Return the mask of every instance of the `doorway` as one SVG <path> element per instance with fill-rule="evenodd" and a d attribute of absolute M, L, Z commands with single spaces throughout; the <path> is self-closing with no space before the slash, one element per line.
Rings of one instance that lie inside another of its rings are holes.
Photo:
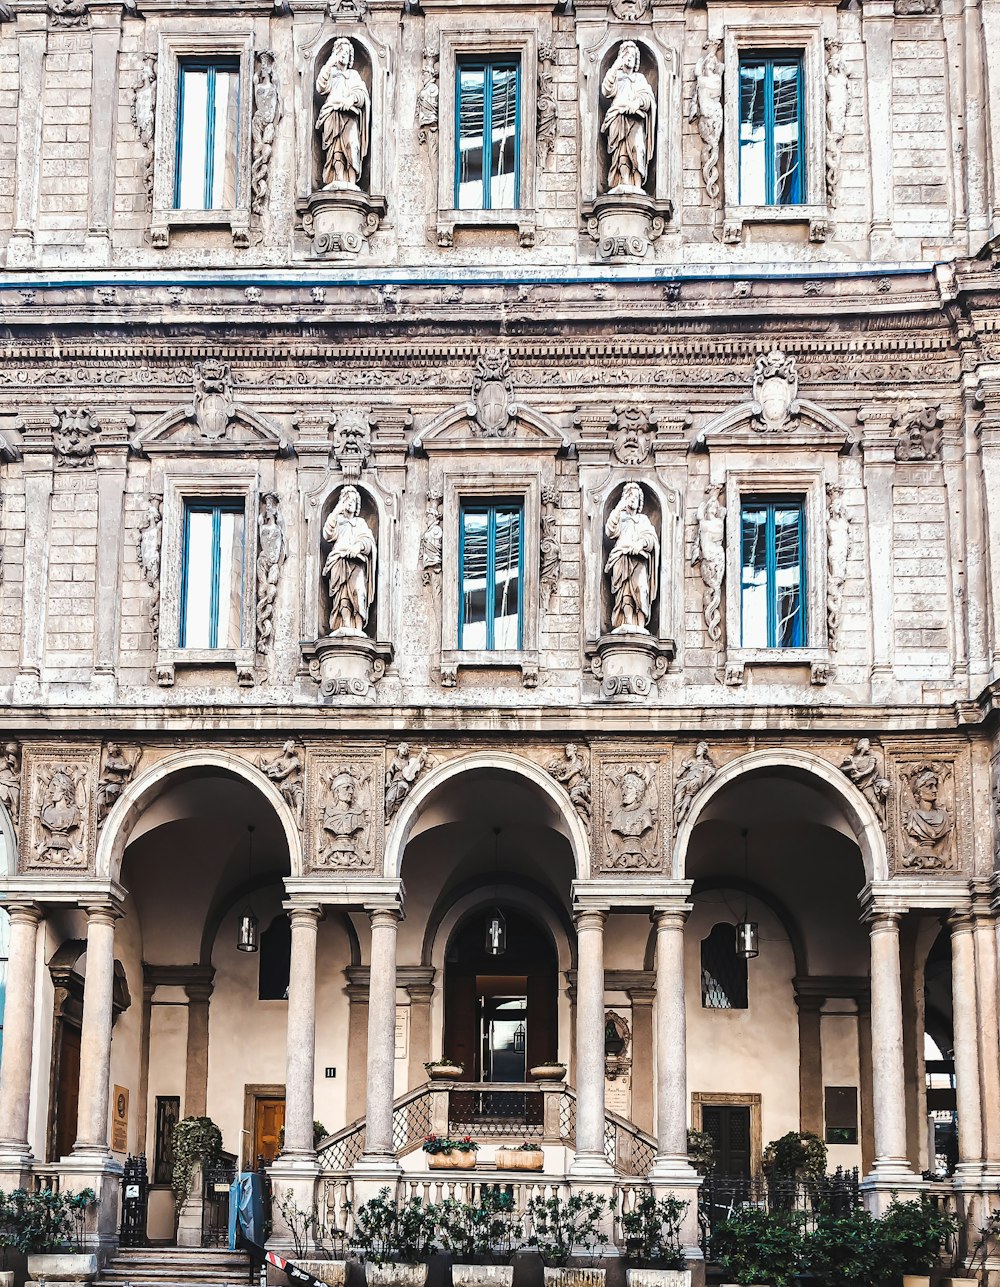
<path fill-rule="evenodd" d="M 70 1155 L 76 1140 L 78 1117 L 81 1046 L 81 1029 L 61 1018 L 58 1022 L 55 1080 L 56 1086 L 54 1119 L 52 1123 L 50 1152 L 54 1161 Z"/>
<path fill-rule="evenodd" d="M 737 1181 L 748 1181 L 761 1172 L 761 1098 L 759 1094 L 731 1095 L 723 1094 L 697 1093 L 692 1096 L 694 1129 L 704 1132 L 712 1138 L 715 1154 L 713 1175 Z"/>
<path fill-rule="evenodd" d="M 264 1165 L 271 1165 L 280 1150 L 285 1117 L 285 1089 L 283 1085 L 246 1086 L 245 1095 L 244 1126 L 245 1136 L 251 1144 L 250 1156 L 242 1160 L 252 1169 L 257 1167 L 259 1157 L 263 1159 Z"/>

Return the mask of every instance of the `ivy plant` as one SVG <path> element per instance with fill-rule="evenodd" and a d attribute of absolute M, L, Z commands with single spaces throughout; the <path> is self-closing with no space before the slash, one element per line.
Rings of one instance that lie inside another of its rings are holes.
<path fill-rule="evenodd" d="M 172 1184 L 177 1210 L 181 1209 L 191 1193 L 193 1174 L 198 1164 L 208 1168 L 218 1162 L 222 1151 L 222 1136 L 218 1127 L 209 1117 L 188 1117 L 176 1122 L 173 1133 L 174 1163 L 172 1175 Z"/>

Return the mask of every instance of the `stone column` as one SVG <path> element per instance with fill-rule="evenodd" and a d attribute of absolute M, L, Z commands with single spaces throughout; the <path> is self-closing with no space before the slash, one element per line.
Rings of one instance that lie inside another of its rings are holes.
<path fill-rule="evenodd" d="M 798 1014 L 799 1058 L 800 1131 L 811 1132 L 822 1137 L 824 1117 L 821 1026 L 822 1009 L 825 999 L 822 995 L 799 991 L 797 981 L 795 998 Z"/>
<path fill-rule="evenodd" d="M 908 1162 L 906 1152 L 905 1083 L 899 941 L 900 913 L 875 909 L 870 916 L 871 980 L 871 1034 L 873 1077 L 873 1111 L 875 1135 L 875 1160 L 870 1180 L 881 1190 L 899 1183 L 913 1183 L 915 1179 Z"/>
<path fill-rule="evenodd" d="M 39 907 L 31 905 L 9 907 L 10 927 L 6 1004 L 4 1016 L 4 1044 L 2 1068 L 0 1072 L 0 1170 L 22 1170 L 31 1159 L 28 1132 L 34 1025 L 37 932 L 42 913 Z"/>
<path fill-rule="evenodd" d="M 613 1173 L 604 1149 L 605 1111 L 605 1067 L 604 1034 L 605 1003 L 603 937 L 607 912 L 599 910 L 586 910 L 578 913 L 576 919 L 578 956 L 576 1014 L 576 1071 L 577 1093 L 576 1148 L 570 1175 L 576 1177 L 608 1178 Z"/>
<path fill-rule="evenodd" d="M 1000 1040 L 1000 999 L 998 995 L 998 967 L 995 917 L 983 908 L 975 918 L 976 963 L 977 978 L 976 993 L 978 999 L 979 1017 L 981 1089 L 984 1141 L 985 1173 L 990 1177 L 987 1186 L 995 1193 L 1000 1187 Z"/>
<path fill-rule="evenodd" d="M 982 1171 L 983 1131 L 980 1095 L 978 1020 L 976 997 L 975 942 L 973 917 L 965 912 L 958 912 L 948 918 L 951 935 L 953 1015 L 953 1034 L 957 1105 L 959 1161 L 955 1177 L 978 1181 Z"/>
<path fill-rule="evenodd" d="M 72 1154 L 96 1158 L 108 1158 L 108 1119 L 113 1008 L 114 964 L 114 925 L 119 913 L 109 906 L 88 907 L 87 955 L 81 1042 L 79 1096 L 77 1137 Z"/>
<path fill-rule="evenodd" d="M 184 1116 L 205 1116 L 207 1112 L 208 1062 L 209 1036 L 209 1005 L 214 986 L 214 970 L 210 969 L 207 977 L 190 981 L 184 985 L 188 1001 L 188 1022 L 184 1103 Z"/>
<path fill-rule="evenodd" d="M 346 1091 L 346 1121 L 351 1124 L 365 1115 L 367 1053 L 369 980 L 371 975 L 368 967 L 349 966 L 344 970 L 348 980 L 345 990 L 349 1001 L 348 1024 L 348 1043 L 345 1055 L 347 1084 Z"/>
<path fill-rule="evenodd" d="M 369 991 L 366 1126 L 366 1146 L 361 1168 L 394 1173 L 399 1169 L 393 1146 L 392 1128 L 395 1062 L 396 974 L 396 948 L 399 911 L 389 908 L 378 908 L 370 911 L 371 929 L 371 969 Z"/>
<path fill-rule="evenodd" d="M 318 927 L 321 911 L 319 907 L 294 906 L 289 911 L 291 926 L 291 953 L 287 1019 L 285 1142 L 282 1152 L 286 1161 L 297 1158 L 310 1162 L 315 1160 L 313 1141 L 316 1013 L 316 964 Z"/>
<path fill-rule="evenodd" d="M 653 1050 L 653 1011 L 656 995 L 655 989 L 648 987 L 632 987 L 627 990 L 632 1009 L 632 1121 L 645 1132 L 652 1133 L 654 1126 L 653 1101 L 654 1067 Z"/>

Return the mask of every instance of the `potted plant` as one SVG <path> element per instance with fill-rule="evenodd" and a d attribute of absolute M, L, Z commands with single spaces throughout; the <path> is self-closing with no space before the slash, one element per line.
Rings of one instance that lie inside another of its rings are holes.
<path fill-rule="evenodd" d="M 474 1169 L 476 1162 L 476 1155 L 479 1145 L 469 1135 L 458 1139 L 432 1134 L 424 1138 L 422 1149 L 428 1156 L 428 1165 L 430 1169 L 458 1169 L 467 1170 Z"/>
<path fill-rule="evenodd" d="M 787 1287 L 799 1272 L 803 1250 L 802 1217 L 794 1212 L 770 1212 L 757 1207 L 745 1206 L 737 1210 L 714 1230 L 712 1244 L 713 1256 L 722 1266 L 726 1287 Z"/>
<path fill-rule="evenodd" d="M 883 1215 L 881 1222 L 882 1234 L 893 1254 L 899 1256 L 903 1277 L 903 1287 L 930 1287 L 930 1271 L 936 1262 L 946 1241 L 958 1232 L 957 1218 L 938 1206 L 925 1195 L 918 1199 L 904 1202 L 895 1197 Z"/>
<path fill-rule="evenodd" d="M 97 1256 L 82 1250 L 83 1229 L 87 1211 L 97 1204 L 96 1194 L 88 1188 L 76 1193 L 63 1193 L 45 1189 L 32 1193 L 20 1188 L 12 1191 L 5 1203 L 6 1231 L 10 1244 L 27 1257 L 29 1278 L 37 1281 L 54 1282 L 66 1281 L 89 1282 L 97 1276 Z"/>
<path fill-rule="evenodd" d="M 883 1223 L 864 1211 L 855 1211 L 847 1215 L 837 1216 L 821 1215 L 812 1231 L 805 1236 L 803 1252 L 804 1265 L 821 1281 L 836 1284 L 840 1287 L 884 1287 L 898 1278 L 902 1270 L 902 1259 L 888 1239 Z"/>
<path fill-rule="evenodd" d="M 707 1132 L 690 1129 L 687 1132 L 687 1149 L 689 1161 L 693 1168 L 701 1174 L 706 1176 L 715 1166 L 715 1142 L 713 1137 Z"/>
<path fill-rule="evenodd" d="M 321 1223 L 318 1206 L 314 1203 L 311 1208 L 299 1207 L 292 1189 L 288 1189 L 283 1197 L 276 1193 L 273 1204 L 292 1237 L 295 1265 L 330 1287 L 343 1287 L 346 1277 L 346 1263 L 343 1250 L 344 1233 L 328 1228 Z M 333 1245 L 327 1246 L 328 1238 Z"/>
<path fill-rule="evenodd" d="M 431 1080 L 460 1080 L 464 1074 L 464 1063 L 447 1058 L 425 1062 L 424 1066 Z"/>
<path fill-rule="evenodd" d="M 627 1265 L 626 1276 L 629 1287 L 689 1287 L 691 1280 L 681 1242 L 681 1223 L 690 1204 L 672 1195 L 657 1199 L 651 1191 L 644 1190 L 631 1210 L 622 1213 L 620 1224 L 623 1240 L 623 1252 Z"/>
<path fill-rule="evenodd" d="M 944 1279 L 945 1287 L 978 1287 L 981 1277 L 976 1271 L 976 1262 L 979 1261 L 981 1270 L 985 1270 L 987 1260 L 990 1254 L 991 1247 L 995 1247 L 1000 1238 L 1000 1209 L 994 1209 L 989 1214 L 984 1225 L 978 1229 L 978 1237 L 973 1248 L 967 1273 L 975 1275 L 970 1277 L 952 1276 Z M 958 1272 L 962 1272 L 962 1266 L 957 1265 Z"/>
<path fill-rule="evenodd" d="M 428 1275 L 428 1260 L 438 1227 L 438 1208 L 415 1197 L 398 1207 L 387 1186 L 374 1198 L 360 1206 L 355 1213 L 354 1229 L 350 1240 L 351 1246 L 365 1265 L 368 1287 L 423 1287 Z"/>
<path fill-rule="evenodd" d="M 605 1276 L 604 1268 L 567 1267 L 571 1254 L 580 1254 L 593 1261 L 602 1242 L 601 1223 L 609 1209 L 606 1199 L 597 1193 L 582 1191 L 572 1193 L 568 1198 L 535 1196 L 527 1204 L 527 1217 L 532 1231 L 527 1245 L 539 1252 L 544 1268 L 545 1282 L 553 1287 L 603 1287 Z"/>
<path fill-rule="evenodd" d="M 543 1081 L 561 1081 L 565 1079 L 567 1070 L 566 1065 L 555 1060 L 549 1060 L 529 1068 L 529 1074 L 534 1080 Z"/>
<path fill-rule="evenodd" d="M 497 1169 L 502 1170 L 542 1171 L 544 1167 L 544 1153 L 540 1144 L 526 1141 L 520 1145 L 515 1147 L 498 1147 L 495 1156 L 495 1164 Z"/>
<path fill-rule="evenodd" d="M 453 1256 L 452 1281 L 455 1287 L 511 1287 L 513 1279 L 512 1254 L 517 1248 L 519 1230 L 512 1193 L 499 1185 L 483 1186 L 475 1203 L 467 1203 L 451 1198 L 445 1200 L 440 1207 L 439 1225 L 441 1244 Z"/>

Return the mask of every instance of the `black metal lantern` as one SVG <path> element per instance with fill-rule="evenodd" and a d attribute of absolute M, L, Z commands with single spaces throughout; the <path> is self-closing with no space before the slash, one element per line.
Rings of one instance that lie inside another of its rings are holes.
<path fill-rule="evenodd" d="M 748 901 L 745 891 L 744 914 L 743 919 L 735 926 L 736 944 L 736 953 L 748 960 L 759 956 L 759 928 L 757 923 L 749 920 L 748 909 Z M 748 849 L 748 829 L 744 828 L 742 834 L 744 845 L 744 884 L 747 880 L 749 858 Z"/>
<path fill-rule="evenodd" d="M 507 926 L 506 919 L 500 908 L 496 906 L 487 922 L 486 931 L 486 951 L 488 955 L 499 956 L 505 954 L 507 943 Z"/>
<path fill-rule="evenodd" d="M 239 951 L 247 953 L 256 953 L 259 949 L 259 922 L 252 908 L 249 893 L 249 886 L 252 876 L 252 839 L 254 829 L 253 825 L 248 825 L 248 885 L 247 904 L 241 917 L 237 945 Z"/>

